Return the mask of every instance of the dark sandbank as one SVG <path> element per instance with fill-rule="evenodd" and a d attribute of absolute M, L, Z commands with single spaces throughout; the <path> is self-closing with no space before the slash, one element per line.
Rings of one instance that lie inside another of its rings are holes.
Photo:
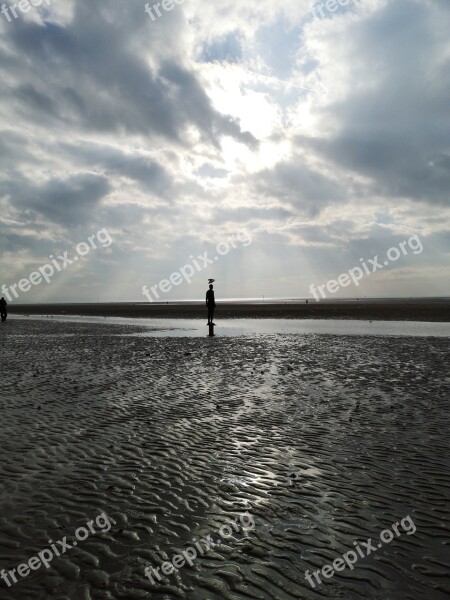
<path fill-rule="evenodd" d="M 316 303 L 313 299 L 308 302 L 248 303 L 227 302 L 219 303 L 216 310 L 216 319 L 239 318 L 327 319 L 399 320 L 450 322 L 450 299 L 414 299 L 410 300 L 398 299 L 382 300 L 345 301 L 335 302 L 328 301 Z M 206 319 L 206 309 L 203 303 L 140 303 L 32 304 L 10 304 L 9 312 L 13 314 L 32 315 L 70 315 L 142 318 L 197 318 Z"/>

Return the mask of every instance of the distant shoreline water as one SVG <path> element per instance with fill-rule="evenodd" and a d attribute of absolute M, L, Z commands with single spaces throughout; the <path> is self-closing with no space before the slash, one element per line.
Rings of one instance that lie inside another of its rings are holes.
<path fill-rule="evenodd" d="M 424 322 L 408 320 L 396 321 L 345 319 L 279 319 L 258 318 L 236 319 L 229 318 L 216 322 L 215 335 L 219 337 L 233 338 L 245 336 L 266 335 L 314 335 L 400 337 L 425 337 L 450 338 L 450 322 Z M 71 327 L 75 325 L 90 326 L 100 325 L 131 328 L 130 332 L 114 334 L 121 336 L 187 338 L 205 338 L 209 332 L 201 319 L 161 318 L 139 318 L 66 315 L 16 315 L 11 318 L 17 322 L 44 321 L 52 324 L 59 323 Z"/>

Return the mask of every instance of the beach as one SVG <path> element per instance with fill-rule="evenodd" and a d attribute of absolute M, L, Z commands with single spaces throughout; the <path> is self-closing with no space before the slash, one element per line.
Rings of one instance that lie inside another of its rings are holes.
<path fill-rule="evenodd" d="M 0 600 L 450 600 L 450 123 L 448 109 L 450 2 L 410 0 L 309 0 L 198 2 L 181 0 L 21 1 L 0 3 L 0 27 L 2 36 L 0 282 Z"/>
<path fill-rule="evenodd" d="M 2 348 L 0 502 L 0 565 L 7 573 L 65 536 L 72 544 L 76 530 L 103 513 L 109 518 L 110 530 L 96 531 L 61 556 L 13 583 L 0 582 L 2 600 L 43 599 L 217 599 L 372 598 L 382 600 L 444 600 L 450 593 L 447 571 L 449 516 L 449 338 L 354 335 L 246 335 L 208 338 L 206 328 L 202 338 L 151 335 L 158 325 L 62 322 L 56 318 L 24 319 L 11 317 L 1 328 Z M 312 586 L 304 575 L 323 568 L 369 538 L 379 541 L 381 532 L 407 521 L 415 526 L 358 560 L 353 565 Z M 164 576 L 161 566 L 207 536 L 215 544 L 187 564 Z M 221 533 L 229 522 L 240 523 L 227 538 Z M 144 573 L 147 568 L 161 570 L 152 580 Z"/>

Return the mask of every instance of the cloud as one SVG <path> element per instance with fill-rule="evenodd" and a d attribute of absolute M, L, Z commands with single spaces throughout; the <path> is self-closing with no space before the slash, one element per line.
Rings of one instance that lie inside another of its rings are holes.
<path fill-rule="evenodd" d="M 386 198 L 405 198 L 438 205 L 449 205 L 450 173 L 448 159 L 450 155 L 449 138 L 450 130 L 448 90 L 444 83 L 448 79 L 450 63 L 443 59 L 443 49 L 449 46 L 441 23 L 450 24 L 450 10 L 435 2 L 421 3 L 411 0 L 398 0 L 380 3 L 378 9 L 333 29 L 333 23 L 326 24 L 327 40 L 322 40 L 323 33 L 318 26 L 312 35 L 311 46 L 327 44 L 318 54 L 328 52 L 325 67 L 331 74 L 338 71 L 331 63 L 346 65 L 346 70 L 338 73 L 333 85 L 346 90 L 344 96 L 333 99 L 332 89 L 328 103 L 318 109 L 321 119 L 332 131 L 326 135 L 299 136 L 298 141 L 303 148 L 324 158 L 335 166 L 368 178 L 373 182 L 373 192 Z"/>
<path fill-rule="evenodd" d="M 150 157 L 138 152 L 131 153 L 123 151 L 120 147 L 116 147 L 93 143 L 82 142 L 77 144 L 61 144 L 61 148 L 73 159 L 89 168 L 101 170 L 106 177 L 120 176 L 134 180 L 144 189 L 162 197 L 169 197 L 173 182 L 165 167 Z"/>
<path fill-rule="evenodd" d="M 105 226 L 115 239 L 104 265 L 97 256 L 57 293 L 72 299 L 82 277 L 95 298 L 100 295 L 99 279 L 122 300 L 136 299 L 142 284 L 154 273 L 176 270 L 187 256 L 235 229 L 250 228 L 256 241 L 242 254 L 236 254 L 234 267 L 245 287 L 232 281 L 232 264 L 217 267 L 227 282 L 229 294 L 302 296 L 310 283 L 355 266 L 361 256 L 374 255 L 416 231 L 423 237 L 425 251 L 416 264 L 403 271 L 400 287 L 409 295 L 425 281 L 430 293 L 445 289 L 437 271 L 448 258 L 450 169 L 449 91 L 450 7 L 441 0 L 367 0 L 315 19 L 312 0 L 261 0 L 209 2 L 189 0 L 153 21 L 144 11 L 143 0 L 66 1 L 36 8 L 10 23 L 0 17 L 0 64 L 3 85 L 0 97 L 0 249 L 11 281 L 57 248 L 65 249 Z M 180 297 L 204 293 L 194 282 L 189 291 L 179 288 Z M 386 296 L 389 285 L 381 281 L 370 290 Z"/>
<path fill-rule="evenodd" d="M 9 87 L 10 98 L 18 104 L 18 112 L 29 120 L 42 119 L 48 126 L 55 127 L 63 123 L 88 131 L 107 132 L 117 134 L 121 131 L 131 135 L 156 135 L 178 143 L 186 142 L 184 136 L 187 128 L 195 126 L 203 138 L 218 144 L 221 136 L 229 135 L 244 143 L 252 144 L 256 142 L 252 136 L 240 130 L 239 125 L 229 116 L 218 114 L 213 108 L 194 71 L 183 66 L 177 53 L 166 53 L 165 59 L 152 67 L 145 54 L 152 49 L 151 40 L 147 51 L 143 30 L 152 35 L 140 2 L 128 2 L 126 19 L 118 21 L 112 17 L 123 19 L 123 6 L 115 0 L 106 0 L 101 6 L 82 1 L 75 4 L 72 21 L 64 25 L 47 22 L 41 24 L 30 21 L 20 20 L 7 30 L 7 37 L 17 55 L 15 67 L 20 66 L 27 83 L 18 82 Z M 142 39 L 138 53 L 130 41 L 130 34 Z M 21 56 L 33 56 L 31 61 L 19 60 Z M 50 73 L 51 98 L 48 94 Z"/>
<path fill-rule="evenodd" d="M 300 215 L 311 217 L 319 215 L 322 209 L 331 204 L 345 200 L 345 193 L 338 184 L 319 172 L 308 167 L 305 163 L 305 157 L 299 156 L 297 158 L 278 163 L 273 169 L 260 172 L 255 176 L 255 186 L 257 192 L 271 198 L 277 199 Z"/>
<path fill-rule="evenodd" d="M 102 176 L 89 173 L 81 173 L 69 177 L 65 180 L 53 179 L 39 186 L 25 180 L 18 182 L 9 181 L 4 184 L 4 189 L 14 207 L 25 212 L 33 212 L 43 216 L 47 221 L 66 225 L 70 227 L 89 220 L 102 199 L 109 193 L 110 187 L 106 178 Z"/>

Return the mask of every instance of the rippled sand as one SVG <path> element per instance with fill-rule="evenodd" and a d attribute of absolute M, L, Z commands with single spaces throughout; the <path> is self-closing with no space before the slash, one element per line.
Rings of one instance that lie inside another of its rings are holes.
<path fill-rule="evenodd" d="M 89 537 L 46 570 L 41 568 L 9 589 L 0 581 L 0 600 L 23 599 L 239 599 L 357 598 L 446 600 L 449 596 L 450 504 L 449 339 L 307 335 L 268 335 L 238 338 L 152 338 L 121 335 L 141 331 L 140 327 L 59 323 L 9 321 L 0 328 L 2 343 L 0 501 L 0 567 L 10 570 L 48 546 L 48 540 L 71 539 L 75 530 L 104 510 L 114 524 L 109 532 Z M 418 529 L 414 535 L 399 538 L 313 590 L 304 578 L 304 571 L 318 569 L 353 547 L 353 541 L 374 537 L 409 513 Z M 211 533 L 216 542 L 218 527 L 248 510 L 256 523 L 254 531 L 241 530 L 194 563 L 153 584 L 143 575 L 145 566 L 156 566 L 192 544 L 192 540 Z"/>

